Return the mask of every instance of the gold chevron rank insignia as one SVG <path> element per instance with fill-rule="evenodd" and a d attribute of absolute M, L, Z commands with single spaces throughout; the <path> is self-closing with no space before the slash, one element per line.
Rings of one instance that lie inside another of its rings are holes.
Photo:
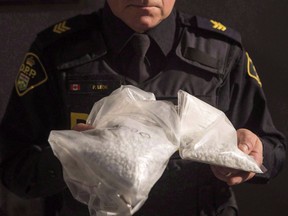
<path fill-rule="evenodd" d="M 56 24 L 53 29 L 53 32 L 60 34 L 70 30 L 71 28 L 66 25 L 66 21 L 63 21 L 63 22 Z"/>
<path fill-rule="evenodd" d="M 226 26 L 225 26 L 219 22 L 212 20 L 209 21 L 214 25 L 212 27 L 215 29 L 222 31 L 226 31 L 227 27 L 226 29 Z"/>

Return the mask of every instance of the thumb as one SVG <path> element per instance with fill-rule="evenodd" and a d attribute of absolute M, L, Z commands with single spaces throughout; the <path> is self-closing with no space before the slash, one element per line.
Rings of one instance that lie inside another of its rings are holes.
<path fill-rule="evenodd" d="M 251 130 L 243 129 L 239 129 L 237 130 L 238 144 L 238 148 L 245 153 L 248 154 L 253 150 L 254 146 L 253 142 L 255 138 L 255 134 L 250 131 Z"/>
<path fill-rule="evenodd" d="M 238 143 L 238 148 L 245 153 L 248 154 L 251 152 L 249 145 L 249 144 L 243 142 L 239 142 L 241 143 Z"/>

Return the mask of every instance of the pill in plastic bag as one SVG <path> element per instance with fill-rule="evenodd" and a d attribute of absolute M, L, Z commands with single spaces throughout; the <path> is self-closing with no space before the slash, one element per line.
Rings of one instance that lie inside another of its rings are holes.
<path fill-rule="evenodd" d="M 152 187 L 161 176 L 164 171 L 171 156 L 179 148 L 180 140 L 178 131 L 180 122 L 179 117 L 174 105 L 165 101 L 156 101 L 154 96 L 141 90 L 131 86 L 124 86 L 116 90 L 109 96 L 95 103 L 87 120 L 95 129 L 79 132 L 71 130 L 57 131 L 52 131 L 49 137 L 49 141 L 54 153 L 59 159 L 63 167 L 64 179 L 74 197 L 81 202 L 87 204 L 91 215 L 120 215 L 122 216 L 134 214 L 145 202 Z"/>
<path fill-rule="evenodd" d="M 184 91 L 178 91 L 178 101 L 181 130 L 181 137 L 179 153 L 181 158 L 193 160 L 199 162 L 222 166 L 257 173 L 263 173 L 263 172 L 254 159 L 240 150 L 237 145 L 237 135 L 236 131 L 231 123 L 223 112 Z"/>

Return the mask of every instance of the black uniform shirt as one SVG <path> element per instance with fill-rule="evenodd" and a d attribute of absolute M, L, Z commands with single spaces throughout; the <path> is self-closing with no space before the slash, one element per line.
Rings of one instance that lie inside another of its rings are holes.
<path fill-rule="evenodd" d="M 106 4 L 104 11 L 82 16 L 78 16 L 61 23 L 66 29 L 59 29 L 59 23 L 40 33 L 32 45 L 21 66 L 14 91 L 0 127 L 0 143 L 2 160 L 0 170 L 1 180 L 6 187 L 16 194 L 23 197 L 42 197 L 65 191 L 66 186 L 63 180 L 61 165 L 54 155 L 47 141 L 50 130 L 69 128 L 79 118 L 86 115 L 96 98 L 100 99 L 124 82 L 130 83 L 123 73 L 125 67 L 118 62 L 118 58 L 122 58 L 121 51 L 126 49 L 125 44 L 134 32 L 126 26 L 116 16 L 112 16 Z M 231 29 L 222 31 L 224 27 L 217 22 L 199 17 L 185 16 L 184 14 L 173 11 L 171 15 L 153 30 L 146 32 L 151 37 L 151 49 L 147 54 L 152 66 L 157 75 L 138 85 L 143 90 L 155 93 L 156 98 L 175 98 L 180 88 L 224 111 L 235 127 L 251 129 L 261 138 L 264 149 L 264 165 L 268 168 L 267 172 L 252 179 L 255 182 L 266 182 L 278 174 L 285 159 L 285 145 L 284 138 L 274 126 L 268 109 L 264 93 L 260 86 L 260 80 L 254 68 L 252 61 Z M 157 215 L 214 215 L 226 206 L 236 208 L 227 184 L 217 179 L 212 173 L 208 165 L 184 160 L 173 159 L 169 163 L 168 168 L 153 188 L 146 203 L 137 215 L 154 215 L 145 211 L 161 212 Z M 88 215 L 86 206 L 80 209 L 69 192 L 63 203 L 63 212 L 70 212 L 62 215 Z M 160 59 L 167 55 L 167 64 Z M 68 118 L 70 125 L 62 125 Z M 171 34 L 167 34 L 166 29 L 172 29 Z M 122 62 L 129 62 L 129 58 Z M 162 62 L 159 66 L 155 62 Z"/>
<path fill-rule="evenodd" d="M 130 28 L 122 21 L 114 15 L 108 5 L 106 4 L 103 10 L 103 17 L 102 24 L 103 34 L 106 41 L 106 45 L 108 50 L 107 60 L 114 70 L 123 75 L 126 75 L 127 71 L 127 59 L 131 59 L 134 54 L 130 47 L 129 42 L 135 33 L 131 28 Z M 148 59 L 151 70 L 149 72 L 151 77 L 156 74 L 165 66 L 166 58 L 165 58 L 169 53 L 174 45 L 174 41 L 176 30 L 176 12 L 174 9 L 171 14 L 156 27 L 146 32 L 150 39 L 150 46 L 147 52 L 146 56 Z"/>

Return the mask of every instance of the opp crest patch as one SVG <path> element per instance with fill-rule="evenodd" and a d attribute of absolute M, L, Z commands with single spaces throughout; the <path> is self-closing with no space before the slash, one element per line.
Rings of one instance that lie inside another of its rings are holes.
<path fill-rule="evenodd" d="M 18 74 L 16 78 L 15 85 L 16 90 L 19 96 L 23 96 L 24 95 L 31 90 L 47 81 L 48 77 L 44 67 L 41 62 L 39 58 L 36 54 L 30 52 L 25 55 L 24 60 L 20 67 Z"/>

